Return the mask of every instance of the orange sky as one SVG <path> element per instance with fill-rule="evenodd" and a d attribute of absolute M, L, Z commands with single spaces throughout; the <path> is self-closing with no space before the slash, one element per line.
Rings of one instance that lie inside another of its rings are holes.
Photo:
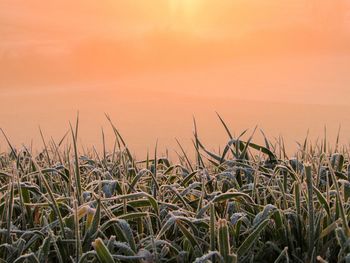
<path fill-rule="evenodd" d="M 218 1 L 208 0 L 108 0 L 101 1 L 87 0 L 70 1 L 66 0 L 43 1 L 39 0 L 2 0 L 0 4 L 1 68 L 1 82 L 5 84 L 18 81 L 18 73 L 23 81 L 41 82 L 45 80 L 79 78 L 81 74 L 99 76 L 123 74 L 155 69 L 192 67 L 245 57 L 273 56 L 281 54 L 308 53 L 334 51 L 341 52 L 349 49 L 350 15 L 350 5 L 348 0 L 326 0 L 321 2 L 316 0 L 269 0 L 265 1 L 251 0 L 222 0 Z"/>
<path fill-rule="evenodd" d="M 53 0 L 49 1 L 33 0 L 0 0 L 0 95 L 6 102 L 2 104 L 0 113 L 1 127 L 7 128 L 16 143 L 27 142 L 32 138 L 37 138 L 36 130 L 38 125 L 46 126 L 55 137 L 65 132 L 67 121 L 80 109 L 82 116 L 93 114 L 94 118 L 88 120 L 90 126 L 95 122 L 94 132 L 84 131 L 88 142 L 97 142 L 99 125 L 105 125 L 102 114 L 107 111 L 124 125 L 131 141 L 137 141 L 137 150 L 153 144 L 158 136 L 168 143 L 177 135 L 170 132 L 183 124 L 183 129 L 178 131 L 180 137 L 191 137 L 191 118 L 193 114 L 204 117 L 202 121 L 204 127 L 212 127 L 216 115 L 210 120 L 204 118 L 216 110 L 225 112 L 228 119 L 236 122 L 238 130 L 259 124 L 274 135 L 281 133 L 293 138 L 293 134 L 287 122 L 280 126 L 270 120 L 283 116 L 295 118 L 292 105 L 308 106 L 313 114 L 307 118 L 299 111 L 300 124 L 294 126 L 296 137 L 304 135 L 311 117 L 316 121 L 312 125 L 316 133 L 325 124 L 337 125 L 344 122 L 344 130 L 350 130 L 343 118 L 348 111 L 350 94 L 350 0 L 219 0 L 99 0 Z M 145 130 L 144 134 L 138 134 L 131 128 L 141 122 Z M 246 113 L 230 107 L 234 104 L 247 105 Z M 208 133 L 209 142 L 215 146 L 222 142 Z M 186 102 L 181 112 L 184 122 L 176 114 L 176 108 L 183 107 L 180 101 Z M 143 115 L 148 115 L 152 120 L 148 128 Z M 328 112 L 338 114 L 339 118 L 332 119 Z M 25 125 L 28 134 L 23 134 L 21 125 Z M 290 106 L 284 107 L 280 104 L 286 103 Z M 160 115 L 164 110 L 168 116 Z"/>

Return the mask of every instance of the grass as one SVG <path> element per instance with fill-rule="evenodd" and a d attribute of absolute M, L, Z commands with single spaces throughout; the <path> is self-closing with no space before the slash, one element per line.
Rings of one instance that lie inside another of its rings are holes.
<path fill-rule="evenodd" d="M 35 156 L 29 148 L 15 149 L 3 132 L 10 152 L 3 152 L 0 157 L 0 262 L 137 262 L 141 263 L 164 262 L 350 262 L 350 234 L 348 217 L 350 212 L 350 178 L 349 149 L 336 143 L 333 151 L 326 139 L 319 143 L 312 144 L 306 138 L 292 157 L 287 157 L 282 139 L 273 144 L 263 133 L 265 145 L 253 144 L 253 135 L 244 140 L 246 131 L 236 138 L 232 135 L 221 116 L 219 119 L 228 135 L 228 142 L 221 153 L 208 151 L 201 140 L 195 122 L 194 141 L 195 155 L 192 159 L 177 140 L 181 153 L 177 162 L 161 157 L 157 151 L 145 160 L 136 160 L 118 130 L 107 115 L 115 135 L 115 144 L 113 152 L 106 152 L 105 138 L 102 130 L 103 150 L 101 156 L 94 150 L 81 155 L 78 150 L 78 121 L 59 143 L 52 141 L 46 142 L 40 129 L 44 149 Z"/>

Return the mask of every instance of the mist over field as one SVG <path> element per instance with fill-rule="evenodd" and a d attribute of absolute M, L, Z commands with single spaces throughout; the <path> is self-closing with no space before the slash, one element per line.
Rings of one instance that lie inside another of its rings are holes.
<path fill-rule="evenodd" d="M 150 263 L 177 262 L 213 263 L 290 262 L 326 263 L 349 262 L 350 255 L 350 0 L 37 0 L 0 0 L 0 262 Z"/>

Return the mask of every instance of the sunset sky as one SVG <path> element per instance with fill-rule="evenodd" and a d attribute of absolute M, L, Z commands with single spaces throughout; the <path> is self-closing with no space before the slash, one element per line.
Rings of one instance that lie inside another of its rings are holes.
<path fill-rule="evenodd" d="M 73 0 L 0 0 L 0 93 L 1 99 L 0 126 L 9 133 L 16 144 L 28 143 L 33 139 L 38 143 L 38 125 L 57 139 L 67 130 L 69 120 L 73 120 L 76 112 L 80 111 L 82 122 L 82 137 L 86 144 L 99 142 L 100 126 L 108 128 L 103 113 L 108 112 L 124 133 L 136 152 L 152 146 L 158 137 L 163 145 L 173 145 L 174 136 L 187 140 L 192 136 L 191 118 L 195 114 L 211 147 L 216 147 L 225 140 L 214 111 L 222 112 L 234 130 L 239 131 L 259 125 L 274 136 L 283 135 L 290 139 L 290 145 L 303 137 L 309 127 L 316 135 L 326 124 L 331 131 L 336 131 L 341 123 L 344 132 L 350 132 L 349 116 L 350 110 L 350 0 L 219 0 Z"/>

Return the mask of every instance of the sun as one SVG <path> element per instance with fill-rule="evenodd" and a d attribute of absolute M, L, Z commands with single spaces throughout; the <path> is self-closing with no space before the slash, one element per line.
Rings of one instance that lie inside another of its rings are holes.
<path fill-rule="evenodd" d="M 175 29 L 189 31 L 193 31 L 195 27 L 196 21 L 196 15 L 198 11 L 200 3 L 201 0 L 167 0 L 169 1 L 170 13 L 170 22 L 174 30 Z"/>
<path fill-rule="evenodd" d="M 200 1 L 201 0 L 169 0 L 170 4 L 170 8 L 172 12 L 177 13 L 182 13 L 180 14 L 187 16 L 185 17 L 191 16 L 195 13 L 199 5 Z"/>

